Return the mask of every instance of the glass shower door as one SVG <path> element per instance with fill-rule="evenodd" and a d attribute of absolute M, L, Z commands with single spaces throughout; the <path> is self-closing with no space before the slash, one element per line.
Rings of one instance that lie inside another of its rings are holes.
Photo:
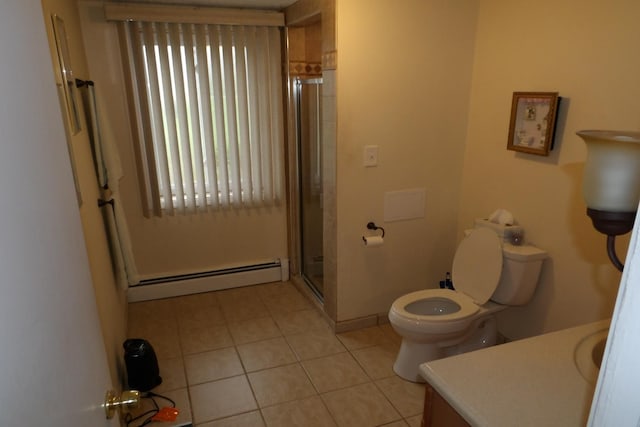
<path fill-rule="evenodd" d="M 322 138 L 321 129 L 322 119 L 321 115 L 322 85 L 322 79 L 300 79 L 296 78 L 294 88 L 296 110 L 299 183 L 300 245 L 301 275 L 314 292 L 322 299 L 323 293 L 323 207 L 322 174 Z"/>

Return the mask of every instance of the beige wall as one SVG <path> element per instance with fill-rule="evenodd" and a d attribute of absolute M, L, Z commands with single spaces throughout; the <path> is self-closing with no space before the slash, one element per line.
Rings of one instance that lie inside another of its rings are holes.
<path fill-rule="evenodd" d="M 639 83 L 640 57 L 634 54 L 639 37 L 633 23 L 640 15 L 640 4 L 630 0 L 611 3 L 573 1 L 532 3 L 523 1 L 491 0 L 459 2 L 407 1 L 399 2 L 342 0 L 337 3 L 337 46 L 338 140 L 337 145 L 338 223 L 338 321 L 386 312 L 396 296 L 413 290 L 434 286 L 451 264 L 455 246 L 474 218 L 486 216 L 497 208 L 509 208 L 526 231 L 526 240 L 549 251 L 538 289 L 530 305 L 508 309 L 499 316 L 500 330 L 510 338 L 521 338 L 610 316 L 620 276 L 606 258 L 605 238 L 594 231 L 586 215 L 580 185 L 587 150 L 574 131 L 587 128 L 638 129 L 640 125 Z M 513 91 L 559 91 L 562 98 L 555 148 L 549 157 L 528 155 L 505 150 Z M 382 224 L 382 199 L 385 191 L 423 187 L 427 189 L 427 213 L 425 219 Z M 360 245 L 359 237 L 370 219 L 386 227 L 387 237 L 384 247 L 366 250 Z M 379 167 L 366 169 L 361 166 L 363 146 L 380 145 Z M 618 241 L 619 256 L 624 257 L 627 238 Z"/>
<path fill-rule="evenodd" d="M 81 131 L 72 136 L 68 136 L 75 161 L 77 179 L 83 202 L 80 211 L 92 278 L 106 351 L 113 384 L 117 389 L 121 386 L 125 371 L 122 355 L 122 343 L 125 339 L 126 321 L 126 293 L 117 287 L 111 264 L 109 251 L 101 212 L 97 205 L 97 201 L 100 196 L 92 158 L 86 124 L 81 113 Z M 77 78 L 90 79 L 81 33 L 80 22 L 74 0 L 42 0 L 44 21 L 49 39 L 55 73 L 55 82 L 52 74 L 51 84 L 61 84 L 62 80 L 59 72 L 50 15 L 55 13 L 63 19 L 67 35 L 72 70 Z M 77 95 L 76 100 L 81 111 L 83 107 L 81 97 Z M 73 294 L 66 297 L 73 299 Z"/>
<path fill-rule="evenodd" d="M 142 278 L 154 277 L 237 266 L 287 257 L 286 210 L 284 200 L 281 206 L 273 208 L 253 209 L 240 212 L 232 210 L 195 215 L 144 219 L 139 194 L 132 140 L 116 24 L 105 20 L 101 1 L 79 1 L 89 65 L 92 77 L 102 94 L 108 94 L 106 106 L 119 144 L 119 151 L 122 159 L 124 176 L 121 182 L 121 192 L 131 235 L 136 263 Z"/>
<path fill-rule="evenodd" d="M 638 129 L 640 125 L 640 57 L 637 53 L 640 39 L 636 23 L 640 17 L 640 3 L 633 0 L 601 1 L 597 0 L 560 2 L 545 0 L 534 3 L 522 0 L 484 0 L 480 2 L 473 79 L 458 226 L 458 237 L 474 217 L 485 215 L 500 207 L 509 209 L 525 229 L 527 240 L 549 251 L 550 259 L 545 262 L 542 278 L 533 300 L 527 307 L 511 309 L 499 316 L 499 327 L 507 337 L 517 338 L 566 327 L 610 316 L 620 276 L 606 258 L 605 238 L 593 229 L 587 216 L 581 193 L 582 172 L 586 155 L 585 144 L 574 133 L 581 129 Z M 554 148 L 549 157 L 513 153 L 505 149 L 508 131 L 511 96 L 513 91 L 558 91 L 563 98 Z M 621 258 L 626 252 L 626 240 L 622 238 L 618 245 Z"/>
<path fill-rule="evenodd" d="M 410 291 L 436 286 L 450 267 L 455 245 L 459 193 L 466 130 L 476 19 L 475 1 L 442 2 L 418 0 L 389 1 L 383 0 L 338 0 L 336 7 L 337 31 L 337 274 L 337 320 L 342 321 L 386 312 L 395 298 Z M 426 216 L 421 219 L 383 223 L 383 198 L 386 191 L 426 188 Z M 361 239 L 370 220 L 386 228 L 385 244 L 381 247 L 365 249 Z M 364 145 L 378 145 L 380 163 L 374 168 L 362 167 Z"/>

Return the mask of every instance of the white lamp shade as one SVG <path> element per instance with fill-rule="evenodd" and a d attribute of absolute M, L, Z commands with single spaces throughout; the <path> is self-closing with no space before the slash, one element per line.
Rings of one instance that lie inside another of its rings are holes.
<path fill-rule="evenodd" d="M 633 212 L 637 210 L 640 197 L 640 132 L 624 131 L 585 130 L 576 132 L 586 143 L 588 151 L 584 174 L 583 187 L 583 196 L 588 207 L 592 209 L 611 212 Z"/>

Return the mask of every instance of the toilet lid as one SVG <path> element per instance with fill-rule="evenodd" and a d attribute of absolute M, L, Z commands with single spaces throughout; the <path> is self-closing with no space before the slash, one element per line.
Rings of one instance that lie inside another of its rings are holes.
<path fill-rule="evenodd" d="M 503 257 L 501 244 L 500 240 L 495 232 L 486 228 L 480 228 L 472 231 L 460 244 L 455 255 L 452 268 L 452 276 L 453 284 L 456 290 L 462 292 L 473 299 L 475 303 L 481 305 L 487 302 L 495 291 L 499 282 L 502 268 Z"/>

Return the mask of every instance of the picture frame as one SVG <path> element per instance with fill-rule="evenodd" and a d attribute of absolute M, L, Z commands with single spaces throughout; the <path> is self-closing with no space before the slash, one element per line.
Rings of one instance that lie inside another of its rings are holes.
<path fill-rule="evenodd" d="M 507 149 L 509 150 L 544 156 L 548 156 L 553 147 L 554 137 L 559 101 L 558 92 L 513 92 Z"/>

